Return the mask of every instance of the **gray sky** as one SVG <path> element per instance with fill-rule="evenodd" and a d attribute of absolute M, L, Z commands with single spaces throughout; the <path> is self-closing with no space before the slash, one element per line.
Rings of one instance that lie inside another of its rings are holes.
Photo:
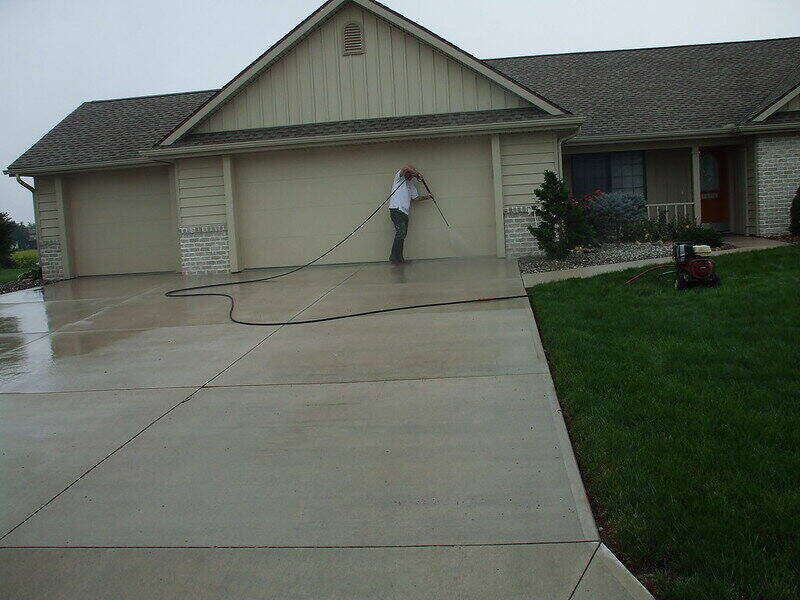
<path fill-rule="evenodd" d="M 0 0 L 0 79 L 3 83 L 0 117 L 0 165 L 4 168 L 79 104 L 88 100 L 209 89 L 221 86 L 321 4 L 320 0 L 41 0 Z M 746 3 L 728 0 L 608 0 L 600 3 L 592 0 L 383 0 L 387 5 L 480 58 L 769 38 L 800 35 L 800 3 L 796 0 L 752 0 Z M 33 220 L 31 194 L 4 175 L 0 181 L 0 208 L 17 220 Z"/>

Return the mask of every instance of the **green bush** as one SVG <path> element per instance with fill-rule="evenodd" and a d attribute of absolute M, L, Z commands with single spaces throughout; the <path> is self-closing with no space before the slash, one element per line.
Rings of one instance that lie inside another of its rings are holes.
<path fill-rule="evenodd" d="M 37 265 L 37 266 L 29 268 L 22 272 L 18 277 L 18 281 L 22 281 L 30 279 L 34 280 L 42 278 L 42 272 L 41 267 Z"/>
<path fill-rule="evenodd" d="M 644 198 L 638 195 L 622 192 L 600 193 L 584 200 L 589 221 L 601 241 L 626 241 L 619 238 L 627 229 L 626 225 L 646 218 L 646 203 Z"/>
<path fill-rule="evenodd" d="M 676 222 L 668 222 L 663 216 L 658 219 L 641 219 L 624 223 L 620 226 L 617 241 L 624 242 L 672 242 L 696 244 L 704 244 L 714 247 L 720 247 L 724 242 L 722 234 L 718 231 L 704 225 L 700 225 L 689 219 Z"/>
<path fill-rule="evenodd" d="M 10 254 L 13 243 L 13 234 L 16 228 L 16 224 L 9 216 L 7 212 L 0 212 L 0 266 L 6 266 L 10 264 Z"/>
<path fill-rule="evenodd" d="M 800 236 L 800 187 L 798 187 L 797 191 L 792 201 L 790 212 L 790 233 L 796 236 Z"/>
<path fill-rule="evenodd" d="M 29 269 L 39 268 L 39 254 L 38 250 L 22 250 L 11 253 L 11 260 L 14 268 Z"/>
<path fill-rule="evenodd" d="M 722 233 L 710 227 L 695 223 L 694 221 L 688 220 L 675 223 L 675 233 L 672 241 L 680 243 L 701 244 L 705 244 L 714 247 L 720 247 L 723 243 L 723 237 Z"/>
<path fill-rule="evenodd" d="M 544 180 L 541 186 L 533 191 L 540 204 L 534 211 L 539 224 L 528 228 L 537 240 L 539 247 L 551 258 L 565 258 L 574 247 L 595 245 L 595 233 L 588 221 L 584 207 L 570 197 L 566 183 L 552 171 L 544 172 Z"/>

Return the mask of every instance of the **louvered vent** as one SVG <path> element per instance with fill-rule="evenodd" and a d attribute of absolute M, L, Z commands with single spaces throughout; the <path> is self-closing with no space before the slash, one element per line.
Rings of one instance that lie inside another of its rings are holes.
<path fill-rule="evenodd" d="M 343 34 L 343 54 L 346 55 L 363 54 L 365 50 L 364 48 L 363 33 L 360 24 L 356 23 L 349 23 L 344 27 Z"/>

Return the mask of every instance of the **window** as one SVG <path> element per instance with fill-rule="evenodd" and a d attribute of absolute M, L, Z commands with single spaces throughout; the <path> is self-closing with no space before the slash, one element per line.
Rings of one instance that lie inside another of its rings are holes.
<path fill-rule="evenodd" d="M 575 155 L 571 157 L 572 187 L 574 196 L 582 196 L 600 189 L 605 192 L 627 192 L 646 197 L 646 191 L 643 152 L 634 151 Z"/>
<path fill-rule="evenodd" d="M 343 30 L 343 54 L 347 55 L 364 54 L 364 48 L 363 33 L 361 25 L 354 22 L 346 24 Z"/>

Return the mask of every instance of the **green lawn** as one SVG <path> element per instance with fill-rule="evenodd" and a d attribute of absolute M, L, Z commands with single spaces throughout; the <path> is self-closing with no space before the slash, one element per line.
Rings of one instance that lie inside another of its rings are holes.
<path fill-rule="evenodd" d="M 581 470 L 607 543 L 660 599 L 769 600 L 800 598 L 800 299 L 800 246 L 722 256 L 717 261 L 723 287 L 676 292 L 669 277 L 644 279 L 627 286 L 622 283 L 638 270 L 539 285 L 529 291 Z"/>
<path fill-rule="evenodd" d="M 20 274 L 27 270 L 26 269 L 4 268 L 0 268 L 0 283 L 6 283 L 12 281 L 16 281 Z"/>

